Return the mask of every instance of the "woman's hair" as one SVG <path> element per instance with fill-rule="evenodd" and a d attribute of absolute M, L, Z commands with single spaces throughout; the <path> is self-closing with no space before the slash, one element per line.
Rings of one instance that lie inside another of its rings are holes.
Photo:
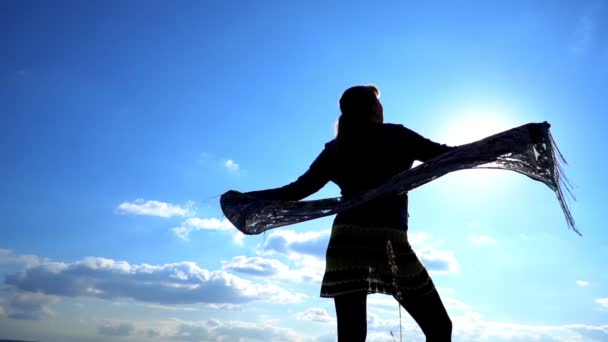
<path fill-rule="evenodd" d="M 338 142 L 343 142 L 351 139 L 350 137 L 355 136 L 357 132 L 373 123 L 373 118 L 379 106 L 380 91 L 375 85 L 367 85 L 365 86 L 355 86 L 347 89 L 341 97 L 339 103 L 341 115 L 338 121 L 338 129 L 337 138 Z"/>

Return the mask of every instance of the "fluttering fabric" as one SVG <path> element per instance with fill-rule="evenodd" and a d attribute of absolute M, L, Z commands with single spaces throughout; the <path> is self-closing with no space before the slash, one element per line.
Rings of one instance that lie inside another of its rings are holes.
<path fill-rule="evenodd" d="M 240 231 L 249 235 L 258 234 L 270 229 L 336 214 L 342 211 L 353 209 L 362 204 L 389 194 L 399 194 L 407 192 L 451 172 L 466 169 L 498 169 L 515 171 L 543 183 L 555 192 L 565 217 L 568 226 L 577 234 L 581 235 L 569 208 L 567 194 L 573 198 L 569 183 L 563 172 L 562 164 L 566 162 L 556 145 L 550 131 L 550 124 L 546 122 L 523 125 L 485 138 L 475 142 L 459 146 L 418 166 L 398 174 L 385 183 L 362 194 L 346 199 L 342 197 L 305 201 L 273 201 L 263 200 L 232 190 L 223 194 L 220 199 L 221 208 L 227 219 Z"/>

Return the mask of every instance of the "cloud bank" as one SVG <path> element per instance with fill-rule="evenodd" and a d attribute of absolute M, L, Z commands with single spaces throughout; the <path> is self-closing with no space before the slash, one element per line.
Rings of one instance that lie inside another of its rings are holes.
<path fill-rule="evenodd" d="M 17 294 L 6 310 L 10 316 L 19 316 L 35 319 L 50 313 L 46 308 L 47 304 L 61 297 L 91 297 L 105 299 L 127 298 L 143 302 L 168 305 L 173 304 L 191 304 L 200 303 L 224 305 L 231 304 L 241 304 L 259 300 L 269 303 L 292 303 L 301 301 L 304 295 L 292 293 L 272 284 L 266 283 L 257 283 L 241 278 L 223 270 L 209 271 L 192 262 L 183 262 L 160 265 L 132 265 L 127 262 L 95 257 L 91 257 L 71 263 L 52 262 L 46 261 L 15 274 L 8 275 L 4 282 Z M 31 317 L 25 317 L 25 311 L 29 313 Z"/>
<path fill-rule="evenodd" d="M 58 298 L 39 293 L 16 293 L 8 302 L 0 301 L 0 317 L 6 317 L 19 320 L 39 320 L 48 317 L 54 316 L 55 312 L 50 307 L 50 305 L 58 301 Z"/>

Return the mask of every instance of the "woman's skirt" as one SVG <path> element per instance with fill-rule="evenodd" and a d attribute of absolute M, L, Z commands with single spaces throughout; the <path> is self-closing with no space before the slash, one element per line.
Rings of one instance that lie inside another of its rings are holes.
<path fill-rule="evenodd" d="M 426 295 L 436 289 L 427 271 L 415 254 L 407 240 L 407 234 L 405 230 L 395 228 L 371 227 L 346 224 L 334 224 L 326 255 L 326 268 L 321 287 L 321 297 L 333 297 L 354 292 L 381 293 L 393 295 L 398 300 Z"/>

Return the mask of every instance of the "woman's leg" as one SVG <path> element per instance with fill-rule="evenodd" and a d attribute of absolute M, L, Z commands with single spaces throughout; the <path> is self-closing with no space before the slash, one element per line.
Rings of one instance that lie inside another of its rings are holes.
<path fill-rule="evenodd" d="M 419 325 L 426 337 L 426 342 L 447 342 L 451 341 L 452 323 L 446 310 L 435 288 L 431 293 L 421 296 L 409 298 L 403 298 L 400 303 Z"/>
<path fill-rule="evenodd" d="M 334 297 L 337 320 L 337 326 L 338 342 L 365 342 L 367 331 L 367 323 L 366 306 L 367 292 L 358 292 L 356 293 L 341 295 Z"/>

